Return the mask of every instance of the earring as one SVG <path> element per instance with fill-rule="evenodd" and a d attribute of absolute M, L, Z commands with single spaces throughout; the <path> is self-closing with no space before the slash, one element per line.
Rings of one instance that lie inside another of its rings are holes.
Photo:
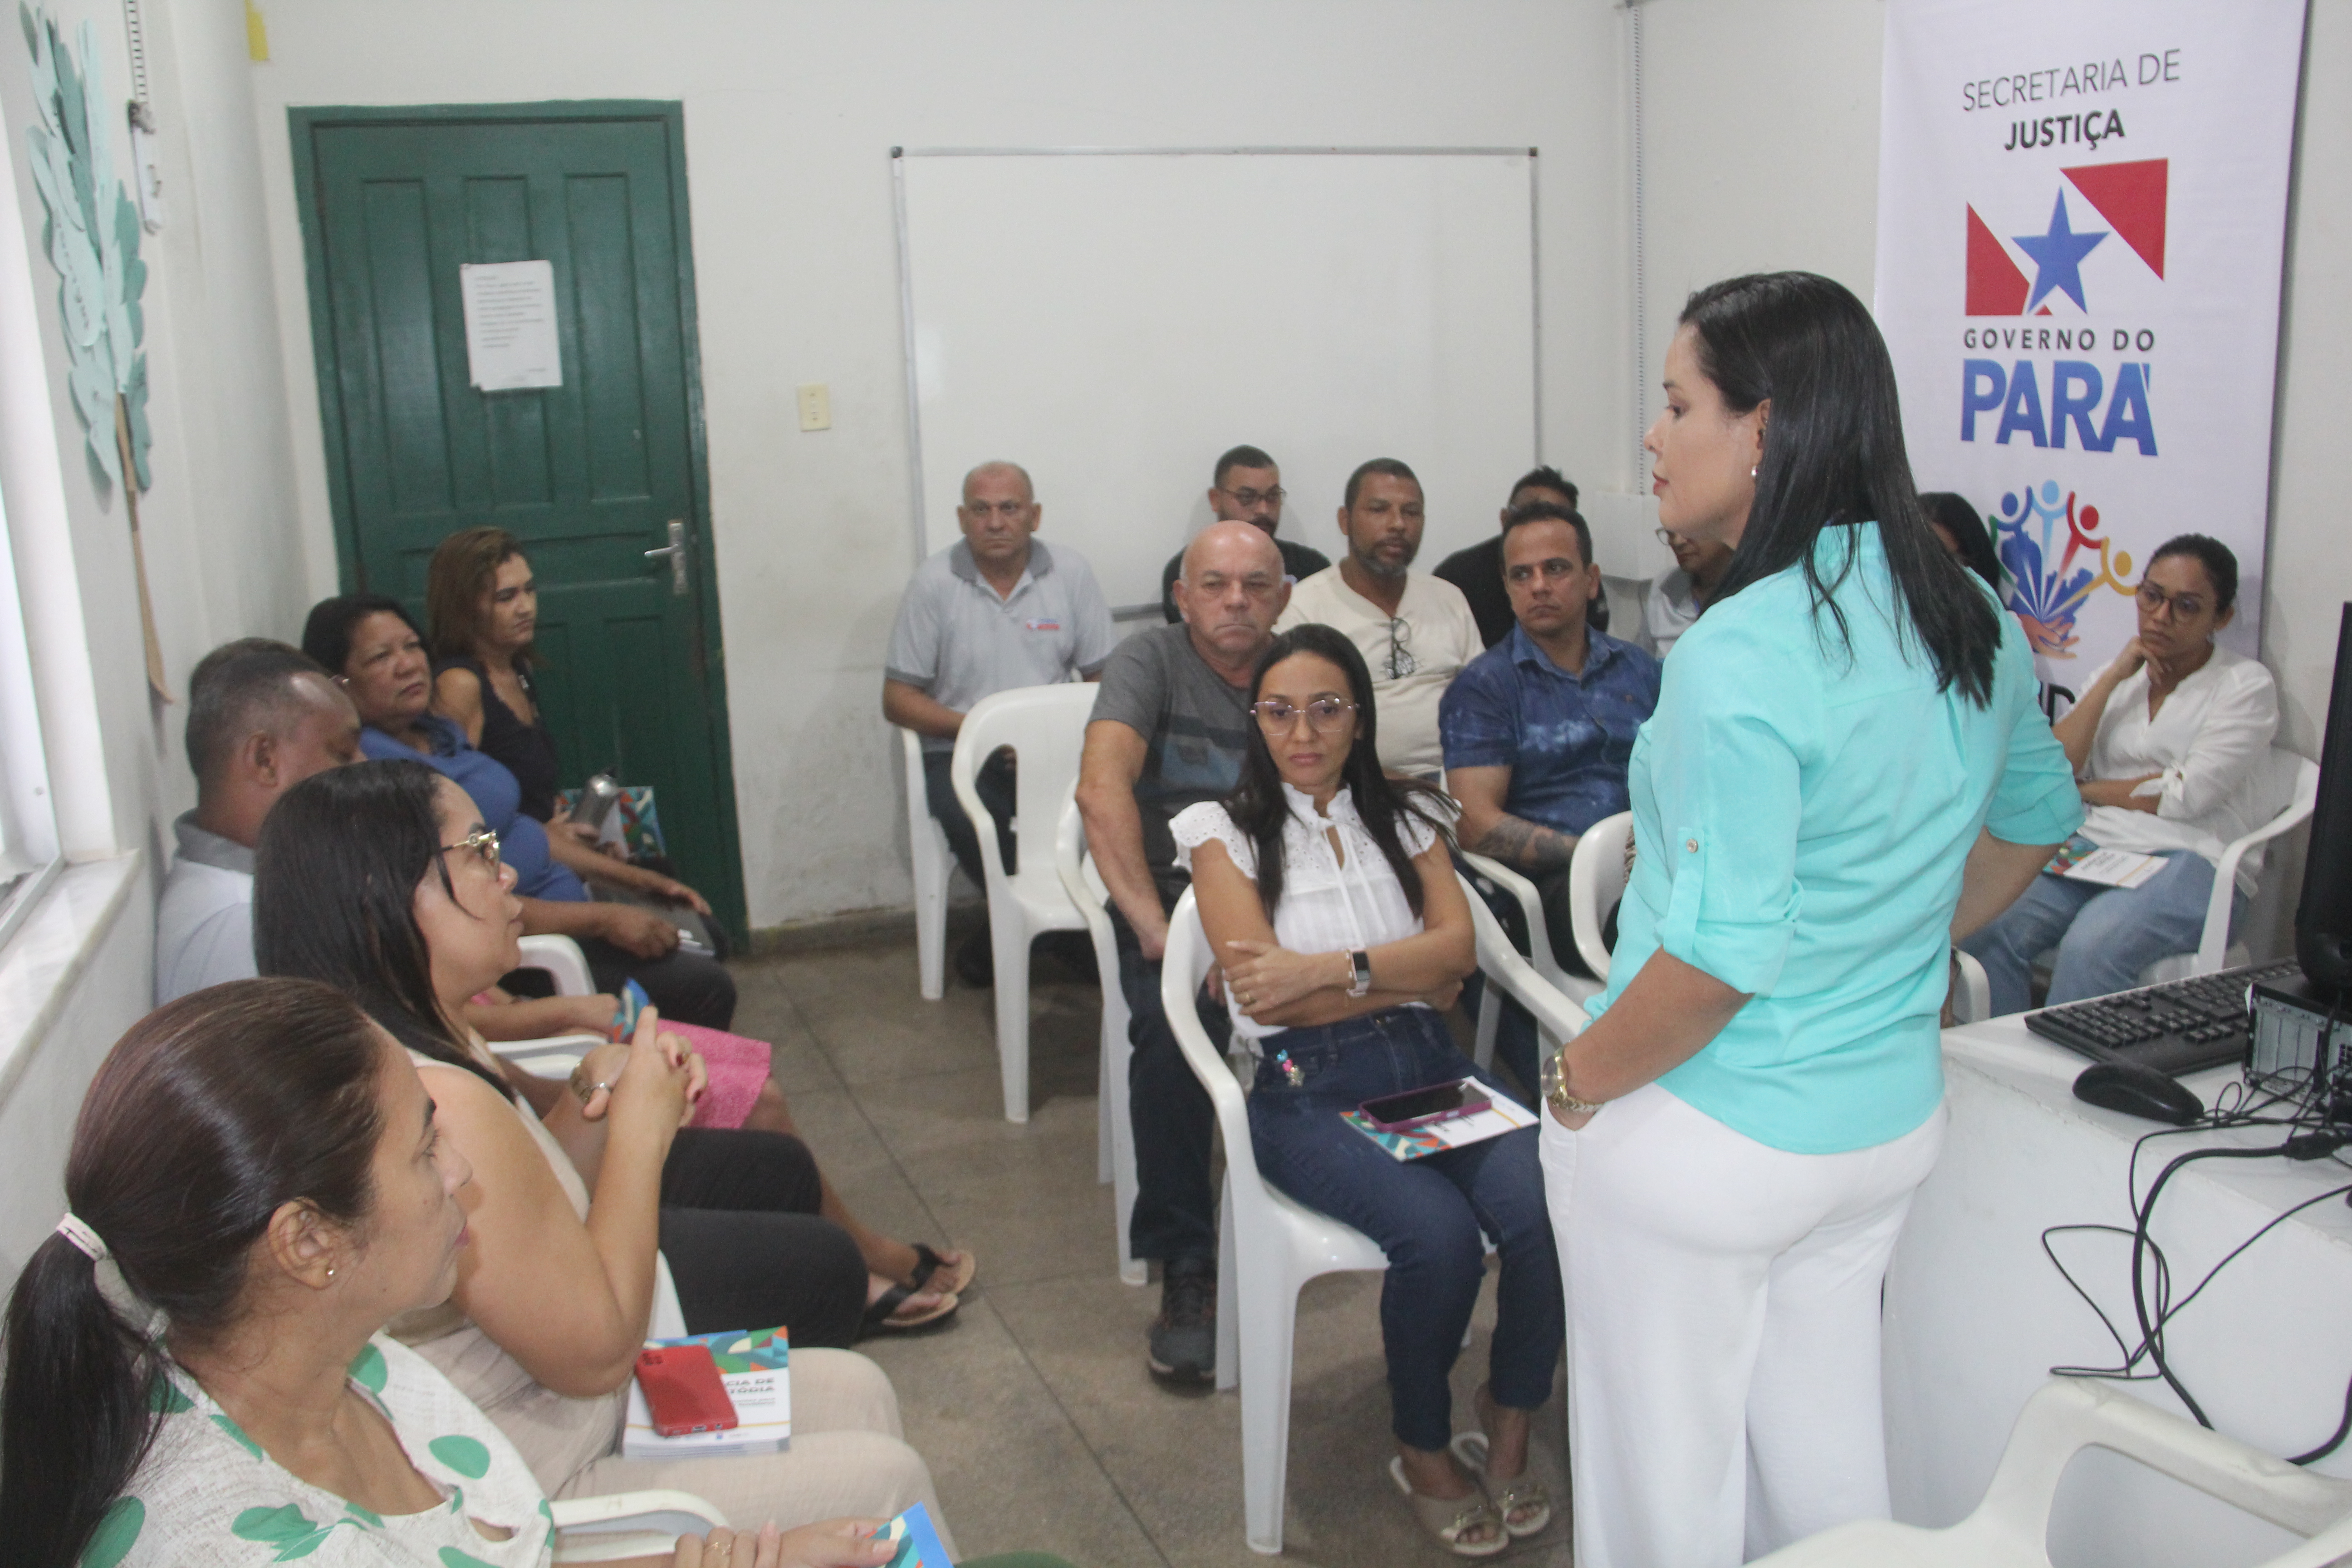
<path fill-rule="evenodd" d="M 1752 481 L 1758 477 L 1760 466 L 1751 467 L 1750 477 Z"/>
<path fill-rule="evenodd" d="M 326 1269 L 326 1277 L 331 1279 L 334 1277 L 336 1271 L 331 1266 Z"/>

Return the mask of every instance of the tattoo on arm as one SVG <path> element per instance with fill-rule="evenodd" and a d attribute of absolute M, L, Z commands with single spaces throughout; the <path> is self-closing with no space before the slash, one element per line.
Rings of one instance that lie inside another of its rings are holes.
<path fill-rule="evenodd" d="M 1564 868 L 1570 864 L 1577 838 L 1509 815 L 1503 815 L 1472 848 L 1474 852 L 1492 857 L 1522 870 L 1536 872 Z"/>

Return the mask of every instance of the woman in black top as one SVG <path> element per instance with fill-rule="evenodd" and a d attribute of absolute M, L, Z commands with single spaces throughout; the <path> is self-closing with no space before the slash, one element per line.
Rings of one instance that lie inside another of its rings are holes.
<path fill-rule="evenodd" d="M 530 669 L 537 612 L 535 584 L 520 540 L 505 530 L 482 526 L 451 534 L 437 547 L 428 568 L 426 598 L 435 673 L 434 708 L 465 731 L 470 744 L 507 766 L 521 787 L 520 811 L 548 825 L 552 857 L 578 876 L 693 908 L 707 918 L 711 909 L 699 892 L 673 878 L 601 851 L 562 818 L 557 800 L 558 769 L 555 742 L 538 701 Z"/>

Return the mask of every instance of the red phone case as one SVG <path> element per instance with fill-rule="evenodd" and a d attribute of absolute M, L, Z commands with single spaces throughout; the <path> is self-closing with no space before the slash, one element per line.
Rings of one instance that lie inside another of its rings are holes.
<path fill-rule="evenodd" d="M 664 1437 L 733 1428 L 739 1418 L 709 1348 L 701 1343 L 645 1349 L 636 1359 L 636 1377 L 646 1399 L 656 1434 Z"/>

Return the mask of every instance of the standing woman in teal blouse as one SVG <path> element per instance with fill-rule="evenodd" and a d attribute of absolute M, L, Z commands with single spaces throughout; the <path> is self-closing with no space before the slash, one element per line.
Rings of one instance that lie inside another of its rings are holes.
<path fill-rule="evenodd" d="M 1646 437 L 1664 528 L 1737 550 L 1706 614 L 1677 642 L 1629 766 L 1637 851 L 1607 987 L 1586 1030 L 1548 1064 L 1542 1155 L 1567 1292 L 1576 1560 L 1580 1568 L 1726 1568 L 1836 1523 L 1888 1514 L 1879 1376 L 1880 1283 L 1913 1192 L 1936 1163 L 1944 1130 L 1938 1022 L 1951 942 L 2006 909 L 2082 818 L 2070 767 L 2035 704 L 2035 679 L 2021 630 L 1931 533 L 1909 477 L 1892 364 L 1866 309 L 1840 284 L 1807 273 L 1736 278 L 1692 296 L 1665 360 L 1666 407 Z"/>

